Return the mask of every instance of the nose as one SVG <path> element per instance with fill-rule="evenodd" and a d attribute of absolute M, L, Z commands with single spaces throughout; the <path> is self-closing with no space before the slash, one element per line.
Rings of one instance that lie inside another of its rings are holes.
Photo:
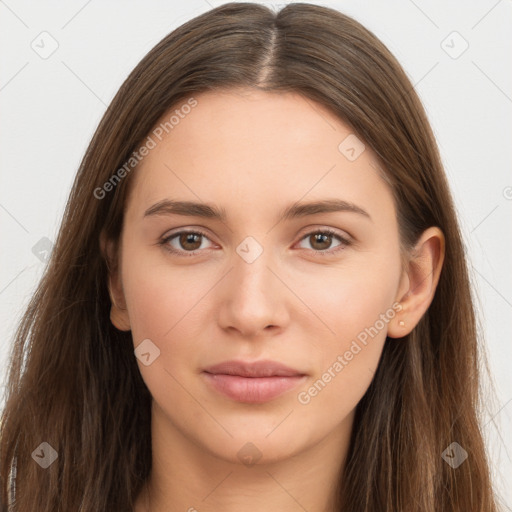
<path fill-rule="evenodd" d="M 221 328 L 238 332 L 239 336 L 246 338 L 251 338 L 281 332 L 286 326 L 289 320 L 289 313 L 288 304 L 291 294 L 278 276 L 268 252 L 264 251 L 255 261 L 249 263 L 235 253 L 233 260 L 233 267 L 223 281 L 219 290 L 220 309 L 219 314 L 219 323 Z"/>

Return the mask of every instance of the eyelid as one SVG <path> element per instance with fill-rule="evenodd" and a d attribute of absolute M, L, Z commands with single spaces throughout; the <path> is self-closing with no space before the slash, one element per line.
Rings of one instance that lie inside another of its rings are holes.
<path fill-rule="evenodd" d="M 320 256 L 334 255 L 339 251 L 354 243 L 353 238 L 346 232 L 343 234 L 334 228 L 319 226 L 304 228 L 308 230 L 299 235 L 299 240 L 294 245 L 301 242 L 308 237 L 317 234 L 327 234 L 336 238 L 340 241 L 340 245 L 332 249 L 319 250 L 317 251 L 310 249 L 303 249 Z M 177 250 L 169 246 L 169 241 L 182 234 L 190 233 L 200 235 L 214 243 L 206 232 L 201 228 L 190 228 L 176 228 L 179 230 L 166 233 L 158 243 L 163 246 L 169 252 L 181 256 L 194 256 L 206 250 L 204 249 L 197 249 L 194 251 Z"/>
<path fill-rule="evenodd" d="M 302 249 L 314 254 L 314 257 L 318 256 L 323 257 L 334 256 L 338 254 L 338 253 L 354 243 L 353 239 L 347 232 L 343 234 L 336 229 L 335 228 L 319 226 L 315 228 L 310 228 L 300 236 L 298 243 L 300 243 L 308 237 L 318 234 L 326 234 L 338 239 L 340 243 L 340 245 L 333 248 L 322 250 Z"/>
<path fill-rule="evenodd" d="M 310 236 L 316 233 L 328 233 L 341 239 L 349 243 L 354 243 L 355 241 L 354 237 L 344 230 L 339 229 L 324 225 L 315 225 L 311 226 L 307 226 L 304 230 L 303 233 L 299 235 L 300 241 L 306 236 Z"/>
<path fill-rule="evenodd" d="M 179 250 L 172 248 L 169 244 L 170 240 L 182 234 L 187 234 L 187 233 L 200 235 L 208 240 L 213 243 L 209 235 L 201 228 L 176 228 L 179 230 L 169 232 L 164 235 L 157 243 L 165 248 L 164 249 L 173 254 L 180 256 L 194 256 L 201 252 L 204 252 L 204 249 L 198 249 L 194 251 L 189 251 Z"/>

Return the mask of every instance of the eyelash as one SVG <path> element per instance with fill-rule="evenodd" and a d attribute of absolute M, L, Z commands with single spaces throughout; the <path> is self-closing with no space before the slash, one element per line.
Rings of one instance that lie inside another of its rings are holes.
<path fill-rule="evenodd" d="M 318 234 L 324 234 L 332 236 L 338 239 L 341 243 L 341 245 L 333 249 L 319 250 L 318 251 L 312 250 L 315 254 L 321 257 L 329 256 L 335 254 L 351 245 L 352 242 L 331 229 L 327 228 L 323 229 L 315 230 L 305 234 L 300 240 L 301 241 L 310 236 Z M 169 241 L 182 234 L 193 234 L 200 235 L 208 239 L 209 239 L 207 234 L 199 230 L 190 231 L 184 230 L 172 234 L 159 241 L 159 245 L 164 247 L 164 249 L 170 253 L 183 257 L 196 256 L 201 250 L 199 249 L 195 251 L 180 251 L 173 248 L 168 245 Z"/>

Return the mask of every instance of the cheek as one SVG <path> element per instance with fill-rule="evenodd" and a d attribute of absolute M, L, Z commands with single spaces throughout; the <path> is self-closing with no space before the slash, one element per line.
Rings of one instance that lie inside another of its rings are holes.
<path fill-rule="evenodd" d="M 153 337 L 160 340 L 172 336 L 174 332 L 189 321 L 189 315 L 194 315 L 196 309 L 202 306 L 198 303 L 211 285 L 211 277 L 199 275 L 197 271 L 187 271 L 180 268 L 173 271 L 167 263 L 161 258 L 151 258 L 143 254 L 138 257 L 132 252 L 133 256 L 124 266 L 123 278 L 124 290 L 135 344 L 141 339 Z"/>
<path fill-rule="evenodd" d="M 300 406 L 324 418 L 325 424 L 338 424 L 354 409 L 365 393 L 373 378 L 386 340 L 387 324 L 395 312 L 385 301 L 374 296 L 359 294 L 348 300 L 339 301 L 337 306 L 329 306 L 330 302 L 325 303 L 326 308 L 322 310 L 324 315 L 330 319 L 330 325 L 336 334 L 330 334 L 321 340 L 321 347 L 315 347 L 313 370 L 311 377 L 297 395 L 297 400 Z"/>
<path fill-rule="evenodd" d="M 183 272 L 171 272 L 167 266 L 161 264 L 148 267 L 141 265 L 125 265 L 124 288 L 130 319 L 134 349 L 145 340 L 149 339 L 155 345 L 150 345 L 151 359 L 148 365 L 139 360 L 138 364 L 141 375 L 156 402 L 160 404 L 170 404 L 170 396 L 178 409 L 187 407 L 188 394 L 184 393 L 180 384 L 190 378 L 190 372 L 194 370 L 194 345 L 189 341 L 201 339 L 201 332 L 206 320 L 202 317 L 204 310 L 201 300 L 211 286 L 210 279 L 201 280 L 196 276 L 192 279 Z"/>
<path fill-rule="evenodd" d="M 383 269 L 374 264 L 370 270 L 351 268 L 348 272 L 340 271 L 332 274 L 330 279 L 321 281 L 329 283 L 328 287 L 319 285 L 317 281 L 312 280 L 300 290 L 310 308 L 318 315 L 319 320 L 309 313 L 307 321 L 297 319 L 298 323 L 302 322 L 302 331 L 309 333 L 308 338 L 312 339 L 313 323 L 317 328 L 321 327 L 325 335 L 316 338 L 314 357 L 314 374 L 307 384 L 300 390 L 297 399 L 301 406 L 314 408 L 320 416 L 327 416 L 333 414 L 332 420 L 339 420 L 345 416 L 355 407 L 366 391 L 371 382 L 379 361 L 386 338 L 388 323 L 395 317 L 395 311 L 392 307 L 398 274 Z"/>
<path fill-rule="evenodd" d="M 188 379 L 197 365 L 195 359 L 199 350 L 197 341 L 205 338 L 205 326 L 210 324 L 211 305 L 208 294 L 214 284 L 218 281 L 206 267 L 203 271 L 196 270 L 187 271 L 184 267 L 172 270 L 165 262 L 145 263 L 142 254 L 139 259 L 135 257 L 125 265 L 123 279 L 125 296 L 129 313 L 133 342 L 135 348 L 144 340 L 149 339 L 159 350 L 157 359 L 148 366 L 139 363 L 140 371 L 150 390 L 157 395 L 162 386 L 172 387 L 176 393 L 180 388 L 170 376 L 176 377 L 180 382 L 185 373 Z"/>
<path fill-rule="evenodd" d="M 326 346 L 332 350 L 342 350 L 345 345 L 367 329 L 371 328 L 391 307 L 394 302 L 399 273 L 389 266 L 382 268 L 378 261 L 363 261 L 336 268 L 321 269 L 313 273 L 288 278 L 294 285 L 294 292 L 307 309 L 306 315 L 302 306 L 293 311 L 293 321 L 302 326 L 310 335 L 313 327 L 322 332 L 319 348 L 325 350 Z M 378 326 L 385 336 L 387 323 L 383 326 L 379 321 Z"/>

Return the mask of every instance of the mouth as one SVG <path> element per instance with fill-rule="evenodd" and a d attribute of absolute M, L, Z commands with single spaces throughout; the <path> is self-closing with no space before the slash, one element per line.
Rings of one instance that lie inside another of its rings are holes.
<path fill-rule="evenodd" d="M 282 395 L 302 383 L 307 378 L 306 374 L 277 362 L 271 361 L 261 361 L 250 363 L 239 361 L 229 361 L 207 368 L 202 372 L 207 382 L 214 390 L 235 401 L 246 403 L 265 403 Z"/>

